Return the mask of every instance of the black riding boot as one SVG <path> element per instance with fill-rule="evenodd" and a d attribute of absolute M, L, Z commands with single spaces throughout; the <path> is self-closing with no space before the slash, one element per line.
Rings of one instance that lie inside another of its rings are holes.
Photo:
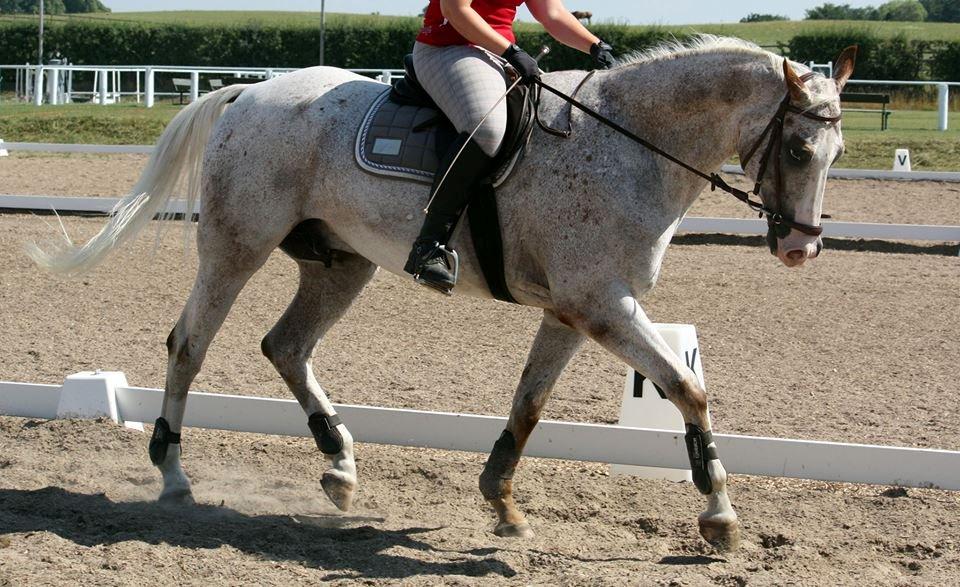
<path fill-rule="evenodd" d="M 447 256 L 441 248 L 446 245 L 477 182 L 489 173 L 492 161 L 474 141 L 469 141 L 454 164 L 454 159 L 468 137 L 468 133 L 461 133 L 452 144 L 440 163 L 431 190 L 434 197 L 419 234 L 409 255 L 404 271 L 415 276 L 418 282 L 447 293 L 456 285 L 456 267 L 451 267 Z M 445 173 L 443 183 L 437 188 Z"/>

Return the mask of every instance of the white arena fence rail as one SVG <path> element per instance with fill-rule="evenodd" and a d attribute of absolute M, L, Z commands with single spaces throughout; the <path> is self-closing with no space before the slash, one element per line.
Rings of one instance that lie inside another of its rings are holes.
<path fill-rule="evenodd" d="M 0 65 L 0 75 L 5 70 L 14 70 L 15 96 L 39 106 L 45 102 L 52 105 L 71 103 L 75 97 L 83 97 L 101 105 L 116 103 L 127 97 L 134 97 L 137 103 L 143 103 L 148 107 L 153 107 L 157 97 L 176 97 L 180 92 L 156 92 L 156 74 L 179 74 L 190 80 L 188 95 L 191 102 L 197 100 L 201 92 L 200 81 L 202 76 L 212 78 L 229 76 L 234 79 L 249 79 L 251 83 L 272 78 L 295 71 L 299 68 L 263 67 L 142 66 L 49 64 L 42 66 L 29 64 L 15 65 Z M 361 68 L 348 70 L 358 74 L 374 77 L 379 81 L 389 83 L 395 77 L 404 75 L 402 69 L 381 68 L 377 69 Z M 78 73 L 92 74 L 92 84 L 89 90 L 80 90 L 74 86 L 74 76 Z M 133 78 L 133 88 L 124 89 L 123 80 Z"/>
<path fill-rule="evenodd" d="M 731 473 L 828 481 L 960 490 L 960 452 L 939 450 L 716 434 L 715 438 L 726 469 Z M 43 419 L 108 416 L 118 423 L 152 422 L 160 412 L 163 390 L 127 386 L 123 373 L 84 372 L 67 378 L 63 386 L 0 382 L 0 415 Z M 540 421 L 525 450 L 526 456 L 636 466 L 689 469 L 682 432 L 555 421 Z M 503 417 L 347 405 L 335 405 L 358 442 L 483 453 L 487 453 L 507 422 Z M 309 436 L 304 414 L 295 400 L 190 392 L 184 426 L 191 427 L 286 436 Z"/>
<path fill-rule="evenodd" d="M 177 96 L 177 93 L 155 91 L 156 73 L 178 73 L 189 76 L 190 82 L 189 96 L 192 102 L 200 95 L 200 76 L 224 75 L 241 78 L 269 79 L 298 69 L 295 68 L 264 67 L 260 68 L 238 67 L 81 65 L 59 64 L 36 65 L 27 63 L 0 65 L 0 74 L 5 70 L 14 70 L 16 95 L 37 105 L 44 103 L 55 104 L 69 103 L 74 95 L 86 95 L 99 104 L 106 104 L 118 101 L 124 96 L 135 96 L 138 103 L 143 102 L 148 108 L 154 105 L 156 96 Z M 938 89 L 938 130 L 947 131 L 949 122 L 949 93 L 951 87 L 960 87 L 960 82 L 929 81 L 859 80 L 848 80 L 848 85 L 921 86 L 932 86 Z M 378 80 L 389 83 L 393 77 L 404 74 L 402 69 L 374 68 L 370 69 L 350 69 L 356 73 L 375 76 Z M 73 86 L 74 72 L 94 73 L 93 87 L 88 91 L 78 91 Z M 124 75 L 134 77 L 134 91 L 124 91 L 122 82 Z"/>
<path fill-rule="evenodd" d="M 824 221 L 823 237 L 934 242 L 960 242 L 960 226 L 942 225 L 920 225 Z M 67 213 L 108 214 L 121 199 L 112 197 L 87 197 L 20 195 L 0 195 L 0 210 L 14 210 Z M 765 235 L 767 231 L 766 221 L 757 219 L 713 218 L 707 217 L 685 217 L 677 229 L 678 234 L 714 234 Z M 182 214 L 186 212 L 185 201 L 175 200 L 168 203 L 165 213 Z"/>

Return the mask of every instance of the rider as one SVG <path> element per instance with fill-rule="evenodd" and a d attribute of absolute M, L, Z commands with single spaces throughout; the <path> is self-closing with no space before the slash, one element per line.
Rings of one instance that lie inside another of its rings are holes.
<path fill-rule="evenodd" d="M 532 14 L 557 41 L 591 55 L 598 67 L 607 68 L 613 64 L 612 47 L 588 31 L 564 6 L 561 0 L 430 0 L 425 13 L 424 23 L 413 49 L 414 66 L 419 81 L 460 134 L 440 162 L 431 191 L 433 200 L 404 268 L 422 283 L 447 292 L 455 285 L 455 278 L 443 249 L 467 201 L 472 185 L 491 171 L 490 164 L 500 147 L 506 130 L 507 114 L 505 101 L 494 107 L 506 90 L 504 61 L 512 66 L 525 84 L 531 84 L 540 78 L 536 60 L 516 44 L 512 25 L 518 5 L 525 3 Z M 469 136 L 489 111 L 489 116 L 470 141 Z"/>

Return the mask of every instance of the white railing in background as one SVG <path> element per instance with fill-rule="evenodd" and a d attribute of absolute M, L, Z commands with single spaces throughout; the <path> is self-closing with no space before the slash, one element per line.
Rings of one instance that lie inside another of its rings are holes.
<path fill-rule="evenodd" d="M 847 81 L 848 85 L 861 85 L 908 86 L 932 86 L 937 88 L 938 92 L 938 130 L 943 131 L 947 131 L 949 127 L 949 89 L 951 86 L 960 87 L 960 82 L 905 81 L 881 80 L 852 80 Z"/>
<path fill-rule="evenodd" d="M 15 90 L 17 97 L 38 105 L 45 101 L 50 104 L 70 103 L 72 96 L 90 95 L 92 100 L 100 104 L 109 104 L 125 96 L 135 96 L 138 103 L 143 102 L 147 107 L 152 107 L 157 96 L 177 96 L 180 92 L 155 92 L 155 77 L 157 73 L 176 73 L 189 74 L 191 81 L 189 96 L 192 102 L 200 95 L 200 76 L 227 75 L 237 78 L 268 79 L 296 70 L 291 68 L 204 67 L 196 66 L 108 66 L 86 65 L 51 65 L 41 66 L 26 64 L 22 65 L 0 65 L 0 75 L 5 70 L 15 70 Z M 865 80 L 849 80 L 848 85 L 931 86 L 938 88 L 938 130 L 948 131 L 949 121 L 949 94 L 951 86 L 960 87 L 960 82 L 925 81 Z M 354 72 L 373 77 L 388 84 L 394 76 L 403 75 L 403 69 L 350 69 Z M 75 72 L 94 73 L 94 84 L 90 91 L 79 91 L 73 88 L 73 76 Z M 135 74 L 134 91 L 123 91 L 122 84 L 124 74 Z"/>
<path fill-rule="evenodd" d="M 294 68 L 205 67 L 193 66 L 109 66 L 87 65 L 47 65 L 40 67 L 29 64 L 19 65 L 0 65 L 0 74 L 6 70 L 13 70 L 15 74 L 15 94 L 19 99 L 39 105 L 45 103 L 55 105 L 73 102 L 74 96 L 89 96 L 91 101 L 103 105 L 119 102 L 125 95 L 135 97 L 137 103 L 143 103 L 148 107 L 152 107 L 157 97 L 168 97 L 179 96 L 179 92 L 156 92 L 156 75 L 160 73 L 181 74 L 190 78 L 189 101 L 195 101 L 202 92 L 200 85 L 201 77 L 226 76 L 254 81 L 269 79 L 297 70 Z M 397 75 L 402 75 L 402 69 L 362 69 L 350 69 L 350 71 L 375 78 L 387 84 Z M 93 73 L 93 82 L 89 90 L 78 90 L 74 85 L 75 73 Z M 132 77 L 133 89 L 124 89 L 123 81 Z"/>

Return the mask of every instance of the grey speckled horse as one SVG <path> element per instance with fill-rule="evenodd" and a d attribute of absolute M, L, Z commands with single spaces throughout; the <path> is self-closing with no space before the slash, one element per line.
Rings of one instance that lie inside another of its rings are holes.
<path fill-rule="evenodd" d="M 233 86 L 210 94 L 183 110 L 169 125 L 133 193 L 120 204 L 106 227 L 86 245 L 47 252 L 32 246 L 29 253 L 43 267 L 62 273 L 79 273 L 100 262 L 107 253 L 143 229 L 184 181 L 191 209 L 201 210 L 198 231 L 199 271 L 187 305 L 168 339 L 169 359 L 162 415 L 151 443 L 151 457 L 163 474 L 162 499 L 190 501 L 190 486 L 180 464 L 179 436 L 188 390 L 209 345 L 241 289 L 297 224 L 312 218 L 336 255 L 332 266 L 301 260 L 299 291 L 278 323 L 264 338 L 262 348 L 307 413 L 318 444 L 332 462 L 320 482 L 338 508 L 349 508 L 357 483 L 351 436 L 311 371 L 311 354 L 318 340 L 340 318 L 379 266 L 399 276 L 428 194 L 427 186 L 369 175 L 354 162 L 354 140 L 360 119 L 384 85 L 336 68 L 306 69 L 252 86 Z M 739 523 L 726 493 L 726 474 L 712 444 L 706 397 L 695 376 L 658 335 L 638 301 L 655 285 L 665 251 L 678 223 L 707 183 L 574 110 L 574 136 L 565 140 L 535 131 L 526 158 L 499 191 L 508 288 L 521 304 L 543 308 L 543 319 L 517 389 L 506 430 L 496 443 L 480 479 L 480 489 L 499 514 L 498 536 L 527 536 L 532 531 L 512 498 L 512 476 L 526 442 L 560 373 L 587 336 L 659 385 L 683 413 L 697 488 L 707 496 L 708 509 L 699 516 L 700 533 L 717 548 L 732 549 L 739 543 Z M 803 68 L 738 40 L 704 37 L 689 46 L 671 45 L 625 60 L 619 67 L 596 74 L 579 93 L 579 100 L 699 168 L 712 172 L 736 153 L 744 157 L 788 93 L 793 104 L 824 116 L 839 115 L 839 92 L 853 70 L 853 51 L 840 55 L 835 78 L 800 79 Z M 827 169 L 843 149 L 839 125 L 788 114 L 783 139 L 781 209 L 803 224 L 818 225 Z M 463 260 L 458 294 L 489 298 L 471 243 L 461 229 L 452 240 Z M 793 230 L 775 243 L 775 255 L 793 267 L 820 253 L 819 239 Z M 544 81 L 568 93 L 583 79 L 583 71 L 545 74 Z M 556 127 L 566 121 L 566 104 L 545 95 L 541 115 Z M 751 160 L 746 172 L 756 180 L 757 163 Z"/>

